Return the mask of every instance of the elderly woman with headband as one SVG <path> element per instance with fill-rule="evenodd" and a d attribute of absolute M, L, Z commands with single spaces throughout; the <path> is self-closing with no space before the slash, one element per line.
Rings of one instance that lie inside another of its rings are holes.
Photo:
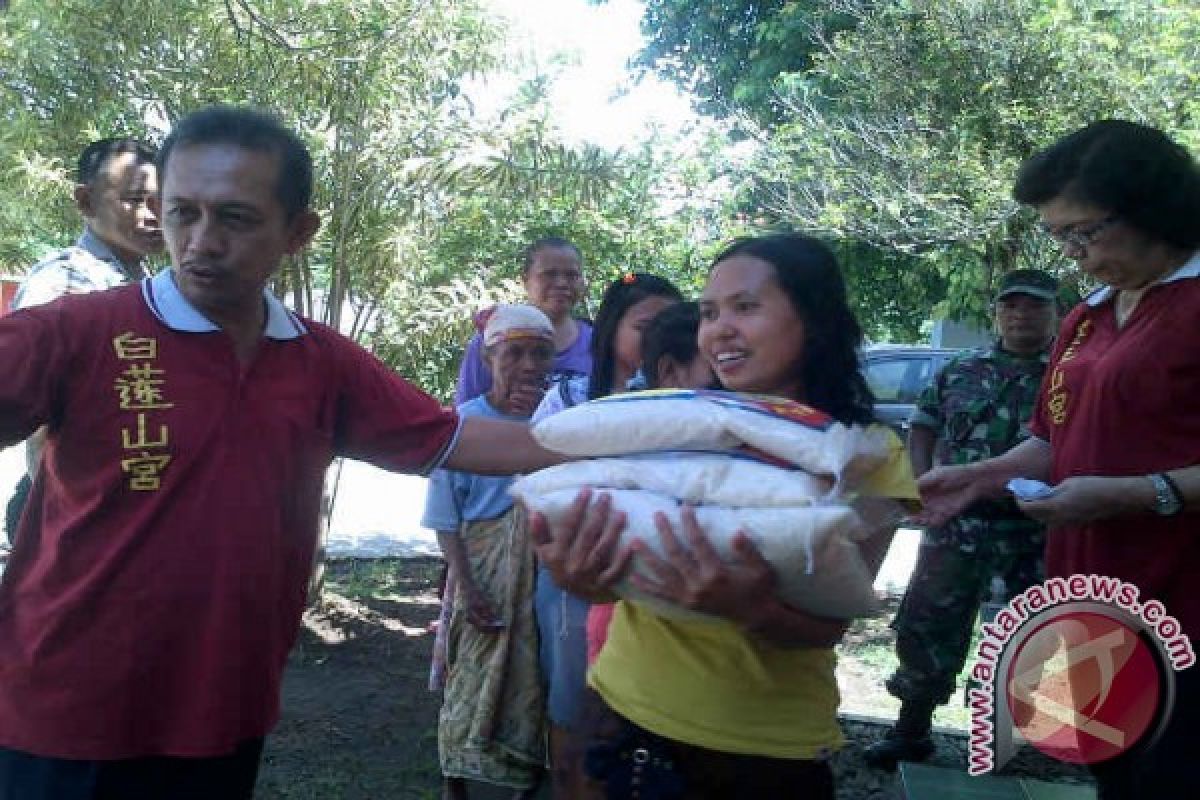
<path fill-rule="evenodd" d="M 538 639 L 534 613 L 535 566 L 526 526 L 514 518 L 513 503 L 507 492 L 512 479 L 438 469 L 430 481 L 423 525 L 437 531 L 439 543 L 458 580 L 449 623 L 440 630 L 436 647 L 444 669 L 444 693 L 438 728 L 439 756 L 445 781 L 443 797 L 452 800 L 465 799 L 467 778 L 513 789 L 513 798 L 532 797 L 542 777 L 545 754 L 544 702 L 538 660 Z M 487 393 L 458 406 L 459 415 L 527 421 L 541 399 L 554 354 L 554 328 L 545 314 L 530 305 L 499 305 L 491 313 L 482 335 L 483 353 L 493 379 Z"/>

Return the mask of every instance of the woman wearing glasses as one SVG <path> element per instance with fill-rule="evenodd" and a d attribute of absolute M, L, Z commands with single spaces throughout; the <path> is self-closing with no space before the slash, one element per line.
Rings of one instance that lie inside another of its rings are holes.
<path fill-rule="evenodd" d="M 922 522 L 939 525 L 980 498 L 1004 496 L 1007 481 L 1020 477 L 1041 480 L 1054 488 L 1047 497 L 1019 504 L 1025 513 L 1048 524 L 1046 575 L 1096 574 L 1117 577 L 1139 588 L 1142 602 L 1157 599 L 1191 639 L 1200 638 L 1200 595 L 1194 584 L 1200 569 L 1200 386 L 1200 169 L 1191 154 L 1160 131 L 1133 123 L 1109 120 L 1090 124 L 1031 157 L 1021 168 L 1014 187 L 1015 199 L 1036 209 L 1046 230 L 1083 271 L 1104 285 L 1065 318 L 1041 393 L 1029 440 L 1001 457 L 969 465 L 932 470 L 919 483 L 925 506 Z M 1200 778 L 1194 750 L 1195 731 L 1200 729 L 1200 670 L 1186 670 L 1176 674 L 1173 712 L 1157 742 L 1142 741 L 1117 756 L 1093 765 L 1102 798 L 1168 797 Z"/>

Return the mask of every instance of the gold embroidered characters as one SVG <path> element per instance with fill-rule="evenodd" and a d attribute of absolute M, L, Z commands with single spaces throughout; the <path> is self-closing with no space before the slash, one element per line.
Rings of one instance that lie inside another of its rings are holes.
<path fill-rule="evenodd" d="M 146 414 L 138 412 L 136 434 L 132 434 L 128 429 L 122 429 L 122 439 L 123 449 L 130 450 L 167 447 L 169 432 L 166 425 L 160 425 L 156 439 L 152 440 L 147 438 Z"/>
<path fill-rule="evenodd" d="M 143 410 L 171 408 L 173 404 L 164 401 L 162 393 L 165 371 L 155 368 L 151 363 L 136 363 L 129 366 L 114 382 L 114 387 L 118 393 L 121 410 Z"/>
<path fill-rule="evenodd" d="M 152 455 L 148 453 L 143 453 L 137 457 L 121 460 L 121 466 L 123 471 L 131 475 L 129 484 L 131 489 L 139 491 L 153 491 L 160 488 L 160 476 L 170 461 L 172 456 L 166 454 Z"/>
<path fill-rule="evenodd" d="M 132 332 L 125 332 L 113 338 L 113 347 L 119 360 L 146 360 L 151 361 L 156 358 L 157 352 L 156 340 L 149 337 L 138 337 Z"/>
<path fill-rule="evenodd" d="M 155 491 L 161 487 L 161 475 L 171 461 L 171 455 L 165 451 L 169 444 L 170 433 L 167 425 L 150 416 L 147 412 L 169 409 L 174 406 L 165 396 L 166 372 L 154 364 L 157 354 L 157 341 L 150 337 L 141 337 L 127 331 L 112 339 L 115 354 L 120 361 L 131 362 L 115 378 L 113 385 L 117 397 L 119 410 L 137 412 L 130 421 L 132 425 L 123 426 L 121 432 L 121 445 L 126 457 L 120 461 L 122 471 L 129 475 L 129 488 L 136 491 Z"/>
<path fill-rule="evenodd" d="M 1065 373 L 1062 369 L 1062 365 L 1074 359 L 1078 352 L 1079 347 L 1090 332 L 1092 324 L 1090 320 L 1084 319 L 1079 325 L 1071 342 L 1060 358 L 1051 376 L 1048 393 L 1047 406 L 1051 421 L 1055 425 L 1061 425 L 1066 421 L 1069 392 L 1065 385 Z"/>

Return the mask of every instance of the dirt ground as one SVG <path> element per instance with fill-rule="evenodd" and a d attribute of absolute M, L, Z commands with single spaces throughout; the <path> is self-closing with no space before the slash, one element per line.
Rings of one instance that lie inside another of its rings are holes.
<path fill-rule="evenodd" d="M 429 626 L 439 609 L 435 589 L 441 566 L 437 560 L 339 560 L 329 565 L 322 605 L 307 614 L 299 642 L 291 658 L 285 681 L 282 722 L 268 740 L 256 798 L 263 800 L 393 800 L 439 797 L 436 725 L 439 697 L 427 690 L 429 660 L 433 638 Z M 839 677 L 846 711 L 886 716 L 892 704 L 881 684 L 892 667 L 892 637 L 886 625 L 896 605 L 892 601 L 878 618 L 856 622 L 839 651 Z M 833 762 L 842 800 L 898 798 L 894 776 L 865 768 L 860 749 L 883 731 L 877 724 L 844 723 L 849 745 Z M 1027 776 L 1086 783 L 1085 776 L 1036 755 L 1017 766 Z M 933 762 L 950 767 L 965 767 L 964 739 L 950 729 L 939 736 L 939 754 Z M 499 800 L 508 794 L 474 787 L 473 800 Z"/>
<path fill-rule="evenodd" d="M 275 733 L 269 737 L 256 797 L 271 800 L 360 800 L 438 797 L 439 780 L 435 723 L 440 699 L 426 689 L 432 638 L 428 628 L 438 609 L 435 587 L 441 563 L 431 560 L 397 561 L 333 561 L 326 575 L 327 587 L 321 607 L 308 613 L 285 679 L 283 718 Z"/>

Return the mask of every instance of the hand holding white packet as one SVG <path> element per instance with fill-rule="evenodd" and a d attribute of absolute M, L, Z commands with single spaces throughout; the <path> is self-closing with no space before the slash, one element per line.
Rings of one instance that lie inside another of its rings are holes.
<path fill-rule="evenodd" d="M 1006 488 L 1018 499 L 1026 502 L 1052 497 L 1058 488 L 1037 480 L 1024 478 L 1013 478 L 1006 484 Z"/>

